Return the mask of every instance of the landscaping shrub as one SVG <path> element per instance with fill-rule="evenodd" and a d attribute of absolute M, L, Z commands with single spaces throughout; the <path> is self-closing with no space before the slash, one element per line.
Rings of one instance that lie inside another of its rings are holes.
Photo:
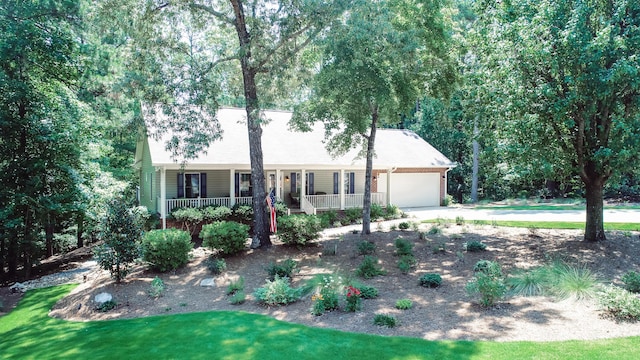
<path fill-rule="evenodd" d="M 338 216 L 337 212 L 334 210 L 331 210 L 324 212 L 319 215 L 322 228 L 328 228 L 332 226 L 336 223 Z"/>
<path fill-rule="evenodd" d="M 501 268 L 499 264 L 491 261 L 481 260 L 476 265 L 474 268 L 475 272 L 473 280 L 466 284 L 466 289 L 467 293 L 472 296 L 476 295 L 480 295 L 480 304 L 486 307 L 491 307 L 499 300 L 503 298 L 506 293 L 507 288 L 505 284 Z"/>
<path fill-rule="evenodd" d="M 232 295 L 240 291 L 243 291 L 244 287 L 244 277 L 240 276 L 237 280 L 232 280 L 227 287 L 226 295 Z"/>
<path fill-rule="evenodd" d="M 464 217 L 460 216 L 456 216 L 455 221 L 456 225 L 460 226 L 464 224 L 465 222 Z"/>
<path fill-rule="evenodd" d="M 297 301 L 300 297 L 302 293 L 301 289 L 292 288 L 290 285 L 290 279 L 287 277 L 280 277 L 276 275 L 275 280 L 267 280 L 265 286 L 256 289 L 254 293 L 255 298 L 266 305 L 285 305 Z"/>
<path fill-rule="evenodd" d="M 361 309 L 362 298 L 361 293 L 359 289 L 350 285 L 346 287 L 346 300 L 345 311 L 351 312 L 355 312 Z"/>
<path fill-rule="evenodd" d="M 469 252 L 474 252 L 485 251 L 486 249 L 486 244 L 483 243 L 479 241 L 474 241 L 476 240 L 465 243 L 465 250 Z"/>
<path fill-rule="evenodd" d="M 367 255 L 363 260 L 356 270 L 356 274 L 361 277 L 368 279 L 379 275 L 383 275 L 387 273 L 378 265 L 378 258 Z"/>
<path fill-rule="evenodd" d="M 410 227 L 411 226 L 409 222 L 400 222 L 398 226 L 400 230 L 408 230 Z"/>
<path fill-rule="evenodd" d="M 640 293 L 640 273 L 638 273 L 634 271 L 630 271 L 623 275 L 622 279 L 621 279 L 624 284 L 625 289 L 631 292 L 636 293 Z"/>
<path fill-rule="evenodd" d="M 597 289 L 596 285 L 599 283 L 597 275 L 585 266 L 573 266 L 562 261 L 556 261 L 552 264 L 551 271 L 552 280 L 551 287 L 552 294 L 560 298 L 574 297 L 578 299 L 592 298 L 596 295 Z"/>
<path fill-rule="evenodd" d="M 428 234 L 431 235 L 441 234 L 442 233 L 442 229 L 436 225 L 432 225 L 428 231 Z"/>
<path fill-rule="evenodd" d="M 394 242 L 395 250 L 395 255 L 398 256 L 403 256 L 408 255 L 413 256 L 413 243 L 410 241 L 401 237 L 397 237 Z"/>
<path fill-rule="evenodd" d="M 442 283 L 442 279 L 440 275 L 436 273 L 426 273 L 419 278 L 419 285 L 424 287 L 433 288 L 440 286 Z"/>
<path fill-rule="evenodd" d="M 385 207 L 385 212 L 383 216 L 386 220 L 396 219 L 402 216 L 401 212 L 396 205 L 387 205 L 386 209 Z"/>
<path fill-rule="evenodd" d="M 390 315 L 382 314 L 376 314 L 374 317 L 374 324 L 380 326 L 385 326 L 389 328 L 393 328 L 397 325 L 397 321 L 396 318 Z"/>
<path fill-rule="evenodd" d="M 432 245 L 431 249 L 433 254 L 444 253 L 446 252 L 446 243 L 441 241 Z"/>
<path fill-rule="evenodd" d="M 266 270 L 269 276 L 269 279 L 274 280 L 276 276 L 282 277 L 286 277 L 291 278 L 293 270 L 297 267 L 297 262 L 291 259 L 287 259 L 280 264 L 274 263 L 270 263 Z"/>
<path fill-rule="evenodd" d="M 110 300 L 106 301 L 97 306 L 97 310 L 101 312 L 107 312 L 111 310 L 116 308 L 118 304 L 117 303 L 117 302 L 113 300 Z"/>
<path fill-rule="evenodd" d="M 401 299 L 396 301 L 395 306 L 398 309 L 403 310 L 407 310 L 412 308 L 413 304 L 411 300 L 409 299 Z"/>
<path fill-rule="evenodd" d="M 156 276 L 152 281 L 150 285 L 150 289 L 148 291 L 149 296 L 156 298 L 161 296 L 165 289 L 165 285 L 163 281 L 158 277 Z"/>
<path fill-rule="evenodd" d="M 413 255 L 402 255 L 398 261 L 397 265 L 400 270 L 403 274 L 407 274 L 417 263 L 417 261 Z"/>
<path fill-rule="evenodd" d="M 361 296 L 364 299 L 372 299 L 377 297 L 379 293 L 379 290 L 375 287 L 363 284 L 358 284 L 354 287 L 356 287 L 360 290 Z"/>
<path fill-rule="evenodd" d="M 205 264 L 207 268 L 211 273 L 215 275 L 219 275 L 220 274 L 226 270 L 226 262 L 224 259 L 218 258 L 214 255 L 210 255 L 205 262 Z"/>
<path fill-rule="evenodd" d="M 348 223 L 353 223 L 360 219 L 362 219 L 362 215 L 363 209 L 361 208 L 349 208 L 345 210 L 344 214 L 346 219 L 347 219 Z"/>
<path fill-rule="evenodd" d="M 109 271 L 112 278 L 118 283 L 128 274 L 130 266 L 139 255 L 138 242 L 142 234 L 142 224 L 138 216 L 129 208 L 123 200 L 115 200 L 109 204 L 106 218 L 103 227 L 103 244 L 94 248 L 94 255 L 96 260 L 102 269 Z"/>
<path fill-rule="evenodd" d="M 614 318 L 620 320 L 631 320 L 635 321 L 640 320 L 640 298 L 633 293 L 623 288 L 611 285 L 610 285 L 603 288 L 597 295 L 601 308 Z"/>
<path fill-rule="evenodd" d="M 359 243 L 358 244 L 358 251 L 360 255 L 370 255 L 375 253 L 376 251 L 376 246 L 374 242 L 364 240 Z"/>
<path fill-rule="evenodd" d="M 249 226 L 247 225 L 231 221 L 222 222 L 218 221 L 213 223 L 204 225 L 200 233 L 200 238 L 203 239 L 203 245 L 212 249 L 220 251 L 223 255 L 233 255 L 245 249 L 246 243 L 249 236 Z"/>
<path fill-rule="evenodd" d="M 223 206 L 208 206 L 201 210 L 204 221 L 208 222 L 221 221 L 229 221 L 232 215 L 232 211 L 229 207 Z"/>
<path fill-rule="evenodd" d="M 238 305 L 243 304 L 246 300 L 246 295 L 244 291 L 245 290 L 238 290 L 232 294 L 230 299 L 229 300 L 230 303 L 234 305 Z"/>
<path fill-rule="evenodd" d="M 385 212 L 385 210 L 381 205 L 377 204 L 371 204 L 370 211 L 370 219 L 373 221 L 378 220 L 376 219 L 384 218 Z"/>
<path fill-rule="evenodd" d="M 248 205 L 241 205 L 237 203 L 233 206 L 232 211 L 232 219 L 237 222 L 247 225 L 251 224 L 253 217 L 253 210 L 252 206 Z"/>
<path fill-rule="evenodd" d="M 278 236 L 281 241 L 289 245 L 294 245 L 303 246 L 319 238 L 322 229 L 320 219 L 315 215 L 293 215 L 289 216 L 283 216 L 278 221 Z"/>
<path fill-rule="evenodd" d="M 544 294 L 549 284 L 549 280 L 548 278 L 549 274 L 545 267 L 541 267 L 523 271 L 525 270 L 518 271 L 506 279 L 506 284 L 511 295 L 524 296 L 536 296 Z"/>
<path fill-rule="evenodd" d="M 198 224 L 202 222 L 204 218 L 201 209 L 193 208 L 180 208 L 174 209 L 171 213 L 171 215 L 176 221 L 180 223 L 183 229 L 193 236 Z"/>
<path fill-rule="evenodd" d="M 146 233 L 142 240 L 141 246 L 142 258 L 144 261 L 148 262 L 153 270 L 164 272 L 170 270 L 174 270 L 186 264 L 189 260 L 189 252 L 193 249 L 193 245 L 190 234 L 185 231 L 173 228 L 161 230 L 152 230 Z"/>

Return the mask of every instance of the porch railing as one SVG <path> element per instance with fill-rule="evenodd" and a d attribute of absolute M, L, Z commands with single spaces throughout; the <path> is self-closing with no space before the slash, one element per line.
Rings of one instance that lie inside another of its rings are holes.
<path fill-rule="evenodd" d="M 176 208 L 187 207 L 192 207 L 197 208 L 209 206 L 224 206 L 231 207 L 231 197 L 216 197 L 214 198 L 193 198 L 171 199 L 167 199 L 167 214 L 171 213 L 172 210 Z M 252 205 L 252 197 L 235 197 L 235 204 L 248 205 Z"/>

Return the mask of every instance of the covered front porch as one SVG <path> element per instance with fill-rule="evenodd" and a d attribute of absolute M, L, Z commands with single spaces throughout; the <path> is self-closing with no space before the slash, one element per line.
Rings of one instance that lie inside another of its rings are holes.
<path fill-rule="evenodd" d="M 165 224 L 167 216 L 176 208 L 189 207 L 223 206 L 232 207 L 237 204 L 252 205 L 252 187 L 250 169 L 216 169 L 188 168 L 182 169 L 157 167 L 153 176 L 149 180 L 149 190 L 142 191 L 141 200 L 144 200 L 144 193 L 151 193 L 154 197 L 150 203 Z M 365 174 L 364 170 L 354 169 L 286 169 L 265 170 L 267 191 L 275 190 L 276 197 L 292 209 L 297 209 L 308 214 L 315 214 L 319 211 L 328 210 L 342 210 L 363 207 Z M 388 192 L 378 192 L 375 176 L 372 180 L 372 204 L 384 206 L 390 203 Z"/>

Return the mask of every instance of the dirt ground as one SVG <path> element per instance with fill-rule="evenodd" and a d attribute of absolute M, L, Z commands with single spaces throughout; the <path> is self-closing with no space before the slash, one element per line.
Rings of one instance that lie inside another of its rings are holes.
<path fill-rule="evenodd" d="M 494 227 L 486 225 L 449 225 L 439 234 L 420 239 L 419 233 L 411 230 L 391 231 L 388 223 L 371 226 L 373 233 L 367 236 L 350 233 L 326 235 L 314 245 L 299 249 L 277 243 L 268 249 L 248 250 L 242 254 L 227 258 L 227 270 L 221 275 L 213 277 L 207 270 L 204 261 L 210 252 L 198 247 L 190 264 L 174 272 L 161 274 L 148 271 L 141 264 L 120 284 L 115 284 L 105 272 L 97 269 L 89 273 L 77 288 L 54 306 L 50 315 L 62 319 L 85 321 L 215 310 L 243 311 L 264 314 L 284 321 L 347 331 L 393 336 L 407 336 L 435 340 L 450 339 L 510 341 L 519 340 L 549 341 L 571 339 L 592 339 L 640 335 L 640 323 L 617 323 L 603 316 L 594 300 L 560 300 L 544 297 L 511 297 L 490 309 L 483 308 L 465 293 L 465 285 L 472 277 L 474 264 L 480 259 L 497 260 L 507 274 L 515 270 L 543 264 L 553 258 L 562 257 L 587 266 L 598 274 L 604 283 L 620 283 L 620 277 L 629 270 L 640 270 L 640 240 L 637 233 L 609 232 L 607 241 L 596 243 L 583 243 L 581 231 L 539 230 Z M 311 294 L 293 304 L 277 307 L 267 307 L 254 300 L 253 291 L 264 284 L 267 276 L 265 269 L 270 263 L 292 258 L 299 263 L 293 278 L 293 286 L 299 286 L 316 274 L 329 273 L 351 276 L 363 259 L 356 247 L 363 239 L 376 243 L 376 255 L 388 274 L 361 281 L 379 289 L 379 298 L 363 300 L 363 310 L 352 314 L 339 309 L 317 317 L 311 314 L 312 301 Z M 414 250 L 418 263 L 408 274 L 401 273 L 396 264 L 398 259 L 394 254 L 394 239 L 402 237 L 414 243 Z M 240 277 L 244 277 L 247 302 L 233 306 L 225 293 L 228 283 Z M 101 292 L 111 293 L 119 306 L 108 312 L 97 312 L 94 297 Z M 434 289 L 418 286 L 418 278 L 429 271 L 442 274 L 443 285 Z M 400 324 L 393 329 L 373 325 L 374 314 L 387 314 L 395 316 Z M 147 294 L 154 276 L 161 277 L 167 287 L 161 297 L 153 298 Z M 464 243 L 473 240 L 483 241 L 488 247 L 487 251 L 470 253 L 462 251 Z M 406 311 L 394 308 L 397 299 L 411 299 L 414 307 Z M 216 286 L 210 287 L 199 286 L 202 279 L 215 278 Z M 434 253 L 433 247 L 444 243 L 445 252 Z M 431 226 L 423 224 L 419 230 L 426 231 Z M 335 249 L 335 256 L 328 249 Z"/>

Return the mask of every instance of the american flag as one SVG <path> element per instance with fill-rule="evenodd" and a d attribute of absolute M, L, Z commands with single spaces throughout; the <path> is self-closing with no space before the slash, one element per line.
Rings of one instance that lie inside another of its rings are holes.
<path fill-rule="evenodd" d="M 270 231 L 273 233 L 277 233 L 276 208 L 275 209 L 276 202 L 275 189 L 272 189 L 266 199 L 267 202 L 269 206 L 270 212 Z"/>

